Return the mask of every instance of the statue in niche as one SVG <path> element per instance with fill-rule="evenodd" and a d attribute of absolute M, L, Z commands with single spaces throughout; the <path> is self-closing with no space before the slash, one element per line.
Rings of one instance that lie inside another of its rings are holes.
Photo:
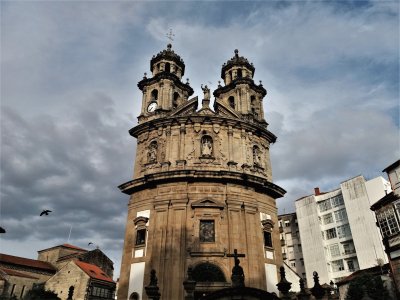
<path fill-rule="evenodd" d="M 261 166 L 261 152 L 258 146 L 254 146 L 253 149 L 253 161 L 254 165 L 259 166 Z"/>
<path fill-rule="evenodd" d="M 157 162 L 157 150 L 158 146 L 156 141 L 152 141 L 149 146 L 148 149 L 147 158 L 148 163 L 153 163 Z"/>
<path fill-rule="evenodd" d="M 201 140 L 201 155 L 204 157 L 210 157 L 212 156 L 213 146 L 213 142 L 211 137 L 209 136 L 203 136 Z"/>
<path fill-rule="evenodd" d="M 202 91 L 203 89 L 204 96 L 204 100 L 210 100 L 210 90 L 207 86 L 206 84 L 203 88 L 203 85 L 201 85 Z"/>

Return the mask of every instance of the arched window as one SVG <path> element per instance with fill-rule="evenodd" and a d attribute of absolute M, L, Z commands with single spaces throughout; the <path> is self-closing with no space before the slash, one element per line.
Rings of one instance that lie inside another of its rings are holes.
<path fill-rule="evenodd" d="M 157 152 L 158 146 L 156 141 L 152 141 L 149 145 L 148 148 L 147 159 L 148 163 L 153 163 L 157 162 Z"/>
<path fill-rule="evenodd" d="M 261 222 L 263 227 L 264 245 L 264 247 L 271 248 L 273 248 L 272 234 L 272 230 L 274 225 L 274 222 L 270 219 L 266 219 Z"/>
<path fill-rule="evenodd" d="M 238 69 L 237 72 L 237 76 L 238 78 L 242 78 L 242 69 Z"/>
<path fill-rule="evenodd" d="M 135 292 L 134 292 L 129 296 L 129 300 L 139 300 L 139 294 Z"/>
<path fill-rule="evenodd" d="M 201 139 L 201 155 L 204 157 L 212 157 L 213 151 L 213 141 L 211 137 L 212 136 L 204 135 Z"/>
<path fill-rule="evenodd" d="M 133 221 L 135 225 L 136 229 L 135 246 L 136 247 L 140 248 L 145 246 L 146 245 L 147 235 L 147 227 L 146 225 L 149 219 L 147 217 L 139 216 L 140 217 L 136 217 Z"/>
<path fill-rule="evenodd" d="M 170 72 L 171 68 L 171 67 L 170 63 L 166 63 L 165 66 L 165 70 L 166 72 Z"/>
<path fill-rule="evenodd" d="M 151 93 L 151 100 L 153 101 L 157 101 L 158 97 L 158 91 L 157 89 L 153 89 Z"/>
<path fill-rule="evenodd" d="M 193 272 L 192 270 L 193 278 L 196 282 L 226 282 L 225 276 L 222 270 L 217 266 L 213 264 L 206 262 L 207 263 L 202 263 L 194 267 Z"/>
<path fill-rule="evenodd" d="M 264 231 L 264 245 L 265 247 L 269 247 L 271 248 L 273 247 L 272 240 L 272 236 L 271 232 L 267 231 Z"/>
<path fill-rule="evenodd" d="M 175 92 L 173 96 L 173 101 L 172 105 L 173 103 L 173 108 L 176 108 L 178 105 L 179 93 L 177 92 Z"/>
<path fill-rule="evenodd" d="M 67 300 L 72 300 L 73 298 L 74 290 L 74 286 L 70 286 L 69 289 L 68 293 L 68 297 Z"/>
<path fill-rule="evenodd" d="M 229 104 L 231 108 L 235 109 L 235 100 L 233 96 L 230 96 L 228 99 Z"/>

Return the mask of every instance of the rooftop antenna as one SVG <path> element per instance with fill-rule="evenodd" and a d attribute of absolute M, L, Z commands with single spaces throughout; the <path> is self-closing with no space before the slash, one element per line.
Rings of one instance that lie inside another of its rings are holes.
<path fill-rule="evenodd" d="M 166 35 L 166 36 L 171 42 L 174 40 L 173 36 L 174 38 L 175 34 L 173 34 L 171 27 L 169 31 Z"/>
<path fill-rule="evenodd" d="M 72 224 L 70 227 L 68 238 L 67 243 L 69 243 L 72 229 Z"/>

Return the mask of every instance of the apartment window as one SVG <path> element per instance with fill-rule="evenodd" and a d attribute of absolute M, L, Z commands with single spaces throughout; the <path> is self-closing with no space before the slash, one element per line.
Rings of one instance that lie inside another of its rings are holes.
<path fill-rule="evenodd" d="M 333 223 L 333 218 L 332 213 L 328 213 L 328 214 L 323 215 L 323 221 L 324 225 L 328 224 Z"/>
<path fill-rule="evenodd" d="M 339 238 L 342 238 L 347 236 L 351 236 L 351 232 L 349 224 L 345 224 L 345 225 L 338 226 L 337 229 L 337 234 Z"/>
<path fill-rule="evenodd" d="M 297 266 L 295 264 L 295 262 L 291 262 L 291 266 L 293 267 Z"/>
<path fill-rule="evenodd" d="M 343 271 L 344 269 L 344 265 L 343 260 L 335 260 L 337 261 L 332 261 L 331 265 L 332 269 L 332 273 L 333 272 Z"/>
<path fill-rule="evenodd" d="M 318 205 L 320 212 L 323 212 L 328 210 L 331 209 L 331 204 L 329 200 L 330 199 L 326 200 L 325 200 L 318 203 Z"/>
<path fill-rule="evenodd" d="M 339 244 L 335 243 L 337 244 L 333 244 L 329 246 L 330 253 L 331 257 L 341 256 L 340 255 Z"/>
<path fill-rule="evenodd" d="M 397 215 L 400 219 L 400 201 L 398 201 L 394 203 L 395 208 L 396 208 Z"/>
<path fill-rule="evenodd" d="M 348 243 L 344 243 L 346 244 L 343 244 L 343 248 L 344 252 L 343 254 L 350 254 L 355 253 L 354 245 L 351 243 L 352 244 Z"/>
<path fill-rule="evenodd" d="M 337 195 L 339 196 L 336 196 L 330 199 L 331 201 L 331 203 L 332 207 L 336 207 L 344 204 L 344 201 L 342 195 Z"/>
<path fill-rule="evenodd" d="M 328 241 L 330 239 L 336 238 L 337 234 L 336 233 L 336 229 L 334 228 L 332 228 L 325 231 L 325 237 Z"/>
<path fill-rule="evenodd" d="M 341 209 L 339 210 L 334 213 L 335 217 L 335 221 L 337 222 L 346 221 L 347 219 L 347 214 L 345 209 Z"/>
<path fill-rule="evenodd" d="M 285 221 L 285 227 L 289 227 L 290 226 L 290 222 L 289 221 Z"/>
<path fill-rule="evenodd" d="M 348 261 L 347 262 L 348 269 L 350 272 L 354 272 L 355 270 L 354 262 L 352 260 L 350 260 Z"/>
<path fill-rule="evenodd" d="M 381 231 L 383 236 L 390 236 L 399 232 L 400 230 L 399 225 L 396 219 L 395 213 L 393 207 L 389 207 L 391 208 L 386 209 L 378 214 L 377 217 Z"/>

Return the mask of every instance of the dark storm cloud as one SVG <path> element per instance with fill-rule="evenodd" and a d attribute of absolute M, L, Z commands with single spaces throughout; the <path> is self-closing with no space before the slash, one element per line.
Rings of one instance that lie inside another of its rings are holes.
<path fill-rule="evenodd" d="M 44 113 L 34 118 L 25 120 L 10 108 L 4 107 L 2 113 L 1 149 L 2 189 L 2 225 L 7 228 L 8 233 L 5 239 L 20 239 L 32 234 L 41 239 L 51 239 L 57 236 L 62 236 L 73 225 L 75 236 L 88 237 L 93 236 L 93 232 L 100 230 L 109 237 L 122 238 L 124 218 L 115 217 L 124 213 L 126 205 L 126 197 L 118 192 L 117 186 L 131 177 L 132 167 L 127 166 L 126 162 L 131 162 L 134 156 L 134 141 L 128 136 L 127 131 L 132 125 L 126 120 L 122 120 L 115 115 L 113 102 L 107 95 L 97 94 L 82 102 L 80 107 L 74 107 L 65 112 L 65 117 L 54 117 Z M 45 208 L 54 211 L 48 216 L 37 216 Z"/>
<path fill-rule="evenodd" d="M 294 211 L 294 199 L 313 193 L 313 187 L 320 186 L 323 190 L 336 188 L 340 182 L 359 174 L 371 177 L 381 175 L 381 170 L 399 157 L 399 2 L 355 1 L 350 2 L 302 1 L 233 1 L 215 2 L 205 1 L 67 2 L 3 2 L 1 6 L 1 100 L 3 105 L 1 119 L 1 226 L 6 227 L 8 234 L 1 236 L 1 252 L 34 258 L 34 251 L 66 242 L 71 229 L 70 243 L 85 248 L 90 240 L 114 260 L 118 276 L 125 224 L 127 199 L 116 187 L 132 177 L 136 141 L 126 133 L 135 123 L 140 111 L 142 95 L 136 84 L 148 70 L 151 56 L 164 49 L 168 41 L 165 36 L 170 27 L 174 32 L 173 50 L 182 57 L 186 65 L 186 74 L 197 97 L 202 95 L 200 84 L 207 84 L 214 90 L 220 79 L 221 65 L 234 55 L 234 48 L 255 64 L 255 81 L 261 80 L 268 91 L 264 106 L 269 129 L 279 137 L 270 150 L 274 182 L 287 190 L 286 197 L 277 201 L 280 212 Z M 37 216 L 44 207 L 54 212 L 45 218 Z"/>

